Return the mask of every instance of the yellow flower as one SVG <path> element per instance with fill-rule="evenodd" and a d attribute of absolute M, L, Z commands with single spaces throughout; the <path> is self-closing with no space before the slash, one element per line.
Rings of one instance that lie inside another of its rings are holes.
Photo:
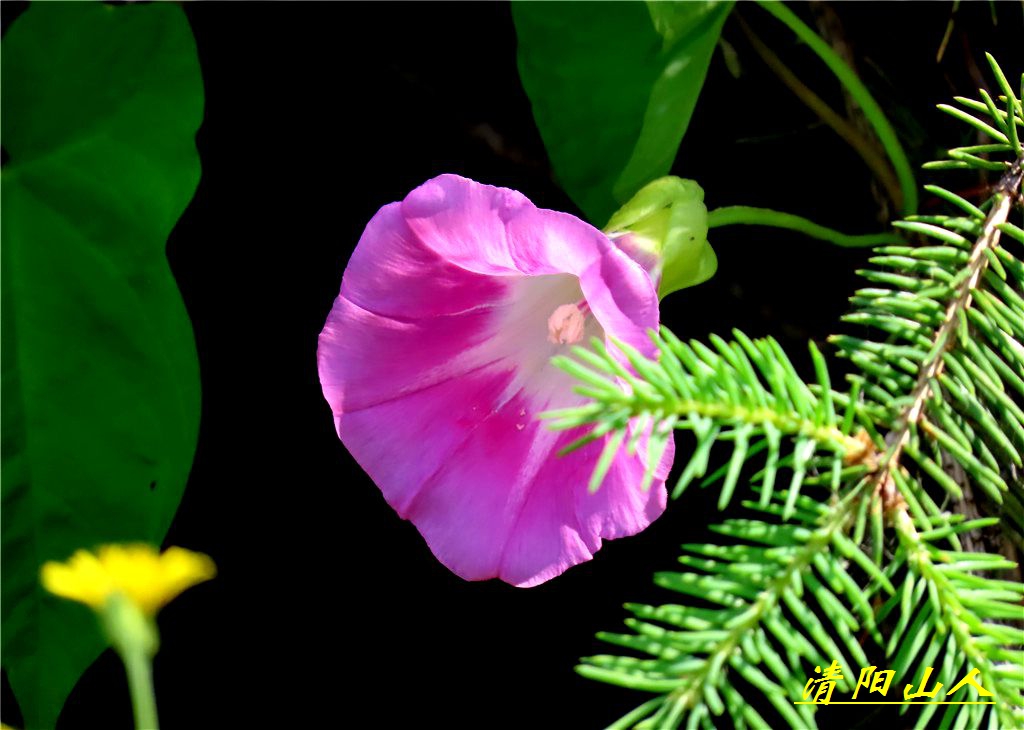
<path fill-rule="evenodd" d="M 41 582 L 47 590 L 59 596 L 84 603 L 97 610 L 102 609 L 112 595 L 121 594 L 135 604 L 146 615 L 151 616 L 187 588 L 214 577 L 216 570 L 214 563 L 208 556 L 178 547 L 172 547 L 160 555 L 153 547 L 143 544 L 109 545 L 100 547 L 96 554 L 83 550 L 78 551 L 65 563 L 49 561 L 41 568 Z"/>

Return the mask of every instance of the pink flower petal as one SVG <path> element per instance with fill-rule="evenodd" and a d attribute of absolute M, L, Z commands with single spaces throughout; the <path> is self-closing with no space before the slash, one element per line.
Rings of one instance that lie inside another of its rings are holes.
<path fill-rule="evenodd" d="M 536 585 L 591 557 L 604 539 L 633 534 L 643 529 L 665 509 L 664 480 L 672 459 L 671 447 L 659 465 L 650 491 L 641 490 L 645 451 L 618 454 L 602 488 L 593 496 L 585 489 L 604 439 L 562 458 L 556 452 L 581 434 L 553 432 L 535 418 L 540 411 L 582 403 L 570 377 L 550 364 L 551 356 L 567 353 L 571 343 L 614 336 L 651 355 L 654 349 L 644 332 L 658 325 L 657 297 L 648 275 L 597 230 L 570 215 L 537 209 L 519 193 L 445 174 L 418 187 L 401 203 L 386 206 L 370 221 L 344 274 L 341 290 L 319 340 L 318 361 L 323 391 L 334 412 L 339 436 L 399 514 L 413 521 L 436 556 L 455 573 L 469 579 L 499 578 L 520 586 Z M 560 336 L 551 336 L 553 320 Z"/>
<path fill-rule="evenodd" d="M 476 428 L 494 409 L 494 405 L 512 380 L 513 372 L 485 368 L 408 395 L 336 417 L 339 435 L 355 458 L 381 489 L 387 502 L 404 518 L 409 518 L 409 505 L 427 482 L 466 440 L 474 435 Z"/>
<path fill-rule="evenodd" d="M 372 218 L 346 267 L 341 293 L 354 304 L 378 314 L 404 320 L 429 318 L 474 310 L 485 302 L 501 297 L 505 285 L 500 279 L 490 276 L 481 276 L 454 265 L 423 245 L 405 222 L 399 202 L 384 207 Z"/>
<path fill-rule="evenodd" d="M 623 330 L 619 337 L 646 353 L 653 354 L 654 348 L 645 333 L 647 328 L 656 327 L 658 319 L 658 302 L 652 282 L 645 271 L 595 228 L 568 214 L 535 208 L 524 196 L 514 191 L 484 185 L 453 175 L 441 175 L 414 189 L 401 204 L 407 223 L 425 245 L 446 260 L 470 271 L 494 275 L 519 273 L 533 276 L 547 274 L 572 274 L 578 276 L 586 299 L 602 324 Z"/>

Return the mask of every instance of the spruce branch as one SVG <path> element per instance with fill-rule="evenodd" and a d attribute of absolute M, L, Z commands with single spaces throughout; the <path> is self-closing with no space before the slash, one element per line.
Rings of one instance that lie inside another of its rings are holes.
<path fill-rule="evenodd" d="M 690 544 L 680 560 L 691 572 L 656 574 L 658 585 L 722 607 L 715 609 L 670 605 L 657 607 L 634 604 L 626 606 L 637 617 L 626 621 L 636 634 L 599 634 L 602 640 L 655 656 L 646 660 L 604 655 L 586 658 L 577 670 L 584 676 L 630 688 L 664 693 L 659 702 L 644 703 L 630 719 L 639 728 L 675 727 L 688 711 L 691 725 L 706 716 L 727 713 L 740 725 L 771 727 L 750 704 L 723 702 L 739 692 L 735 682 L 745 682 L 763 691 L 774 708 L 794 727 L 816 727 L 812 706 L 792 704 L 793 696 L 800 697 L 804 673 L 824 655 L 838 658 L 845 666 L 868 660 L 855 633 L 863 628 L 879 638 L 871 608 L 858 582 L 844 565 L 823 559 L 833 550 L 866 569 L 873 583 L 892 592 L 892 584 L 847 538 L 855 514 L 856 493 L 831 508 L 801 496 L 792 522 L 779 524 L 761 520 L 730 520 L 712 529 L 739 542 L 726 546 Z M 780 492 L 767 510 L 750 501 L 743 505 L 764 515 L 780 514 L 788 497 Z M 822 623 L 817 610 L 835 621 L 834 627 Z M 848 610 L 840 595 L 852 605 Z"/>
<path fill-rule="evenodd" d="M 760 694 L 791 727 L 815 727 L 813 705 L 795 705 L 809 668 L 839 661 L 847 671 L 887 662 L 902 681 L 922 680 L 924 667 L 937 667 L 946 683 L 968 674 L 984 684 L 988 704 L 947 704 L 940 727 L 1019 727 L 1024 725 L 1024 585 L 998 576 L 1017 564 L 994 550 L 964 549 L 959 541 L 999 526 L 1019 539 L 1024 530 L 1024 281 L 1024 230 L 1009 218 L 1020 206 L 1024 110 L 992 57 L 988 58 L 1003 95 L 962 102 L 956 116 L 995 142 L 952 149 L 942 167 L 1001 171 L 988 199 L 977 205 L 939 186 L 925 188 L 955 209 L 954 215 L 911 216 L 897 226 L 920 241 L 878 246 L 844 321 L 874 334 L 839 334 L 829 340 L 856 368 L 843 389 L 833 388 L 825 357 L 811 344 L 815 379 L 807 383 L 775 339 L 752 340 L 735 330 L 732 341 L 682 342 L 666 329 L 653 336 L 660 357 L 651 362 L 630 348 L 579 350 L 556 363 L 579 378 L 592 403 L 549 415 L 560 428 L 590 427 L 580 443 L 612 432 L 611 449 L 636 447 L 647 433 L 648 463 L 653 466 L 674 430 L 691 430 L 697 442 L 673 496 L 695 478 L 721 483 L 719 508 L 728 507 L 747 465 L 756 460 L 758 502 L 742 501 L 758 518 L 726 521 L 715 528 L 723 544 L 684 545 L 683 572 L 656 574 L 656 583 L 687 597 L 683 604 L 630 605 L 629 633 L 600 635 L 604 640 L 650 657 L 602 656 L 582 660 L 581 675 L 658 694 L 613 727 L 714 727 L 724 714 L 738 727 L 773 727 L 748 700 Z M 957 512 L 976 493 L 989 498 L 970 507 L 997 516 L 972 520 Z M 731 444 L 731 456 L 708 475 L 713 445 Z M 940 706 L 921 707 L 915 728 L 925 730 Z M 789 475 L 788 489 L 774 488 L 779 473 Z M 592 486 L 598 487 L 604 471 L 599 463 Z"/>
<path fill-rule="evenodd" d="M 954 552 L 936 549 L 917 528 L 905 508 L 897 508 L 892 518 L 908 568 L 924 585 L 930 597 L 927 609 L 931 611 L 933 632 L 928 634 L 932 647 L 941 647 L 943 635 L 948 634 L 947 654 L 957 665 L 979 670 L 995 702 L 994 711 L 1001 725 L 1007 728 L 1020 727 L 1024 722 L 1024 675 L 1021 652 L 1009 647 L 1024 644 L 1024 630 L 998 621 L 1020 618 L 1024 587 L 1021 583 L 982 578 L 975 572 L 1004 570 L 1016 565 L 1002 556 L 978 552 Z M 973 726 L 980 727 L 985 705 L 977 709 L 966 706 L 960 711 L 975 714 Z M 914 657 L 914 652 L 895 655 L 894 666 L 907 666 Z M 898 640 L 902 633 L 894 631 L 893 638 Z M 934 658 L 922 664 L 930 666 Z M 954 671 L 944 674 L 951 679 Z M 947 712 L 955 714 L 953 705 Z"/>
<path fill-rule="evenodd" d="M 941 430 L 933 423 L 924 419 L 926 405 L 930 396 L 937 395 L 941 376 L 948 362 L 946 355 L 949 349 L 958 345 L 966 347 L 970 336 L 958 339 L 956 335 L 963 325 L 983 275 L 993 258 L 990 253 L 998 246 L 1002 230 L 999 226 L 1006 223 L 1015 196 L 1019 194 L 1022 176 L 1022 159 L 1018 157 L 1001 179 L 994 192 L 992 207 L 981 228 L 981 232 L 956 275 L 960 281 L 950 292 L 944 314 L 928 346 L 926 359 L 917 365 L 918 375 L 899 416 L 895 419 L 896 427 L 885 439 L 889 449 L 873 479 L 874 495 L 884 494 L 887 508 L 893 506 L 892 472 L 899 467 L 902 454 L 918 426 L 922 424 L 929 435 L 941 440 Z M 915 221 L 916 225 L 907 225 L 910 229 L 938 237 L 955 246 L 963 239 L 951 239 L 943 229 L 936 230 L 932 224 Z M 962 456 L 964 468 L 979 469 L 977 461 Z M 882 300 L 881 305 L 888 308 L 892 303 Z M 939 250 L 952 253 L 956 248 Z M 954 458 L 961 453 L 953 449 Z M 889 353 L 901 354 L 890 348 Z M 995 481 L 1002 482 L 995 473 Z"/>
<path fill-rule="evenodd" d="M 844 432 L 834 399 L 825 362 L 813 343 L 809 344 L 819 380 L 813 389 L 805 383 L 775 339 L 751 340 L 737 329 L 733 343 L 713 335 L 710 348 L 699 342 L 683 343 L 665 328 L 651 338 L 660 352 L 660 360 L 651 362 L 625 343 L 616 343 L 619 351 L 611 351 L 595 339 L 591 349 L 573 348 L 577 360 L 557 356 L 552 362 L 586 384 L 576 390 L 595 399 L 591 404 L 542 414 L 559 430 L 591 425 L 590 431 L 566 449 L 570 450 L 616 429 L 619 436 L 609 441 L 607 454 L 614 454 L 624 439 L 629 422 L 652 423 L 645 489 L 672 430 L 692 430 L 698 443 L 672 494 L 677 498 L 692 481 L 705 475 L 714 443 L 731 443 L 732 456 L 726 469 L 715 475 L 724 478 L 719 504 L 722 509 L 729 503 L 747 459 L 763 451 L 767 454 L 762 475 L 762 505 L 770 501 L 777 472 L 784 462 L 791 471 L 786 512 L 789 516 L 809 467 L 826 464 L 838 475 L 844 463 L 853 465 L 863 458 L 868 448 L 865 440 Z M 591 482 L 592 489 L 599 486 L 611 457 L 600 459 Z M 620 357 L 636 370 L 635 376 L 620 361 Z"/>

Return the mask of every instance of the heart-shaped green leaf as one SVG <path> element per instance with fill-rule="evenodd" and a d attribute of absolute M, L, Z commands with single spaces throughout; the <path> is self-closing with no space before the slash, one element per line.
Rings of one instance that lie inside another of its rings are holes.
<path fill-rule="evenodd" d="M 669 172 L 699 96 L 723 24 L 733 4 L 729 2 L 578 3 L 558 2 L 515 2 L 512 6 L 519 43 L 518 59 L 521 80 L 532 104 L 534 115 L 558 181 L 594 224 L 602 227 L 612 213 L 647 183 Z"/>
<path fill-rule="evenodd" d="M 10 157 L 2 172 L 2 397 L 3 403 L 2 542 L 3 662 L 28 727 L 51 727 L 77 678 L 105 646 L 93 616 L 83 607 L 44 594 L 38 583 L 39 566 L 47 559 L 66 559 L 76 548 L 117 541 L 161 542 L 179 503 L 194 454 L 199 420 L 198 363 L 190 321 L 166 260 L 165 241 L 196 190 L 200 172 L 194 137 L 203 115 L 203 91 L 195 44 L 182 8 L 169 4 L 112 7 L 94 3 L 42 3 L 32 6 L 12 24 L 2 43 L 3 146 Z"/>

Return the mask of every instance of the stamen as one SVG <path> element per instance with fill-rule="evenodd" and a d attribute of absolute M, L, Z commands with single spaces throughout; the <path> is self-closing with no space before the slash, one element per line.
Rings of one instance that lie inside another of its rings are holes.
<path fill-rule="evenodd" d="M 548 318 L 548 341 L 555 344 L 575 344 L 581 341 L 583 337 L 586 316 L 589 312 L 589 307 L 584 299 L 578 304 L 566 304 L 558 306 Z"/>

